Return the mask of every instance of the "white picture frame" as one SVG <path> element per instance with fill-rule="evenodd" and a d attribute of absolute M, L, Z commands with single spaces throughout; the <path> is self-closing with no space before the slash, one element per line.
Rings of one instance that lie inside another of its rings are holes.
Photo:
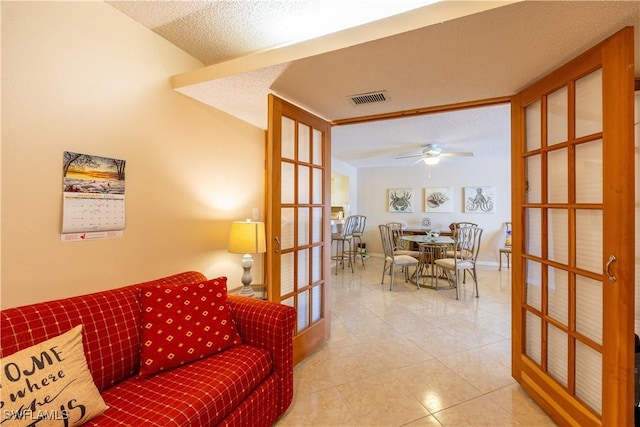
<path fill-rule="evenodd" d="M 448 187 L 433 187 L 424 189 L 424 208 L 425 212 L 435 212 L 452 213 L 452 188 Z"/>
<path fill-rule="evenodd" d="M 495 187 L 487 186 L 464 187 L 464 205 L 465 213 L 475 213 L 490 214 L 495 212 Z"/>
<path fill-rule="evenodd" d="M 390 213 L 413 213 L 413 190 L 410 188 L 393 188 L 388 190 L 388 194 L 387 205 Z"/>

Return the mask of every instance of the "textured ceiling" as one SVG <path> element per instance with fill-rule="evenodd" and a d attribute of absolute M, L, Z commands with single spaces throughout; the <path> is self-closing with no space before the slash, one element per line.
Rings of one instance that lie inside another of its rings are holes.
<path fill-rule="evenodd" d="M 392 1 L 370 0 L 265 0 L 121 1 L 116 0 L 107 2 L 198 59 L 206 65 L 210 65 L 259 51 L 298 42 L 373 21 L 432 3 L 435 0 L 410 0 Z"/>
<path fill-rule="evenodd" d="M 242 0 L 238 1 L 126 2 L 108 2 L 208 65 L 185 75 L 190 83 L 176 86 L 180 92 L 262 128 L 266 128 L 266 94 L 275 93 L 329 120 L 335 120 L 513 95 L 527 85 L 625 26 L 636 26 L 636 46 L 640 37 L 640 1 L 578 2 L 574 1 L 474 2 L 445 2 L 427 6 L 389 18 L 319 39 L 335 47 L 322 50 L 310 41 L 277 49 L 270 48 L 295 41 L 273 30 L 294 24 L 281 19 L 310 11 L 312 17 L 295 18 L 309 24 L 326 22 L 318 6 L 327 5 L 335 18 L 346 4 L 359 4 L 362 11 L 372 0 L 357 0 L 350 2 L 327 0 L 267 1 Z M 333 156 L 357 167 L 411 164 L 411 160 L 400 161 L 393 159 L 425 143 L 438 142 L 448 151 L 473 151 L 478 156 L 506 154 L 509 150 L 509 106 L 494 107 L 364 124 L 333 127 Z M 354 106 L 347 96 L 385 89 L 390 97 L 388 102 Z M 360 28 L 373 35 L 351 43 L 348 39 Z M 636 74 L 640 75 L 640 55 L 636 55 Z M 285 52 L 280 60 L 271 59 L 280 52 Z M 407 21 L 405 28 L 397 23 Z"/>

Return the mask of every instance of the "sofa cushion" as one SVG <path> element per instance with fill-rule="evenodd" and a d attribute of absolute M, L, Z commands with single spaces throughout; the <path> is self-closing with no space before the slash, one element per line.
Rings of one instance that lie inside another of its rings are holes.
<path fill-rule="evenodd" d="M 271 357 L 267 351 L 257 347 L 242 344 L 192 363 L 143 379 L 131 378 L 103 392 L 103 397 L 109 408 L 104 415 L 96 418 L 90 422 L 88 426 L 112 426 L 117 419 L 118 425 L 135 426 L 211 426 L 216 425 L 227 416 L 269 376 L 273 368 Z"/>
<path fill-rule="evenodd" d="M 194 361 L 241 343 L 227 301 L 226 276 L 204 282 L 179 285 L 158 285 L 148 286 L 141 289 L 142 326 L 141 344 L 141 361 L 139 377 L 144 377 Z"/>
<path fill-rule="evenodd" d="M 2 384 L 2 396 L 3 422 L 10 420 L 7 425 L 33 426 L 36 419 L 38 427 L 47 426 L 78 426 L 104 412 L 107 408 L 96 386 L 88 369 L 82 342 L 82 326 L 79 325 L 65 333 L 0 359 L 0 384 Z"/>
<path fill-rule="evenodd" d="M 139 368 L 139 360 L 140 310 L 138 298 L 138 289 L 134 286 L 122 288 L 2 310 L 0 314 L 0 354 L 5 356 L 61 334 L 78 325 L 83 325 L 83 342 L 87 363 L 96 385 L 101 391 L 135 374 Z"/>

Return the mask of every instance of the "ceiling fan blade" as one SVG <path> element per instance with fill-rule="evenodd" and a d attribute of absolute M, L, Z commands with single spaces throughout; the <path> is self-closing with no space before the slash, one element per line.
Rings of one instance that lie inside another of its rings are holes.
<path fill-rule="evenodd" d="M 414 158 L 421 158 L 425 156 L 422 154 L 418 154 L 420 155 L 411 155 L 395 157 L 395 159 L 399 159 Z"/>
<path fill-rule="evenodd" d="M 441 155 L 439 156 L 446 157 L 469 157 L 475 155 L 471 152 L 443 152 L 439 154 Z"/>
<path fill-rule="evenodd" d="M 355 156 L 351 156 L 351 159 L 357 160 L 364 159 L 380 157 L 387 157 L 396 154 L 403 154 L 414 149 L 420 146 L 414 145 L 399 146 L 395 146 L 377 149 L 369 150 L 365 152 L 361 152 L 360 154 Z"/>

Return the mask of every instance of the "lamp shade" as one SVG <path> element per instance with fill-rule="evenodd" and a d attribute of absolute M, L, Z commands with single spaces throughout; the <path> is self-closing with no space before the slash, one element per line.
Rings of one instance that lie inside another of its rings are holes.
<path fill-rule="evenodd" d="M 265 230 L 264 222 L 253 222 L 248 220 L 246 221 L 237 221 L 232 223 L 231 231 L 229 236 L 228 251 L 232 253 L 250 254 L 253 253 L 263 253 L 266 251 Z"/>

